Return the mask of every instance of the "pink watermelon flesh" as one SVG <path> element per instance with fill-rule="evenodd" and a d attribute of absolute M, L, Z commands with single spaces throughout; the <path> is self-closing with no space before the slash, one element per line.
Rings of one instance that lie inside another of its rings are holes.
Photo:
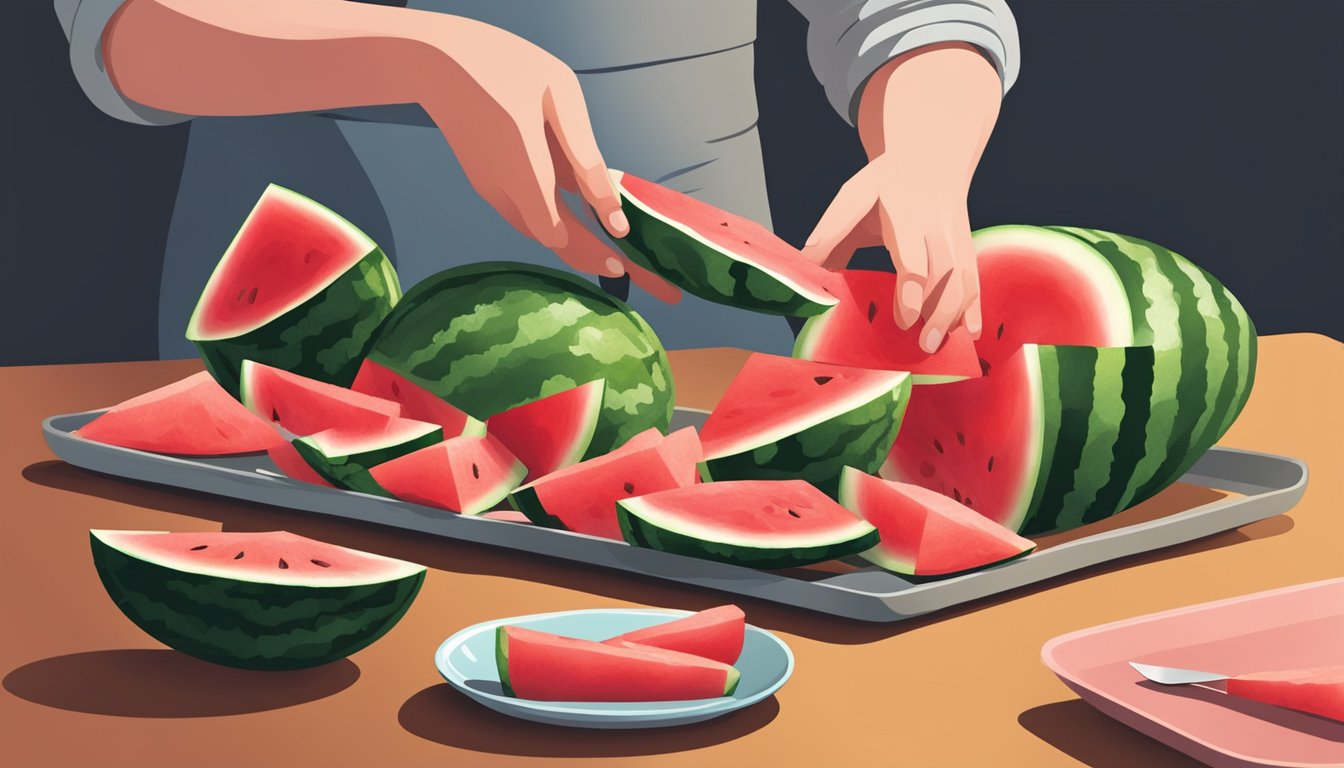
<path fill-rule="evenodd" d="M 661 445 L 666 437 L 658 428 L 649 428 L 633 436 L 623 444 L 607 454 L 619 454 Z"/>
<path fill-rule="evenodd" d="M 605 388 L 605 380 L 600 379 L 513 408 L 490 417 L 486 423 L 486 429 L 512 451 L 528 469 L 528 482 L 578 462 L 587 450 L 597 424 Z"/>
<path fill-rule="evenodd" d="M 803 258 L 799 251 L 758 222 L 727 212 L 701 200 L 627 173 L 621 173 L 619 184 L 643 206 L 691 230 L 723 251 L 737 256 L 806 290 L 807 295 L 822 303 L 831 303 L 840 289 L 836 274 Z"/>
<path fill-rule="evenodd" d="M 477 517 L 513 523 L 531 524 L 531 520 L 523 513 L 512 509 L 495 509 L 477 515 Z"/>
<path fill-rule="evenodd" d="M 251 361 L 244 361 L 241 372 L 241 400 L 253 413 L 295 435 L 306 436 L 330 429 L 353 430 L 377 429 L 400 415 L 401 408 L 398 403 L 311 379 Z"/>
<path fill-rule="evenodd" d="M 520 698 L 553 701 L 661 701 L 715 698 L 727 695 L 736 685 L 739 672 L 729 665 L 688 654 L 630 643 L 608 644 L 509 626 L 499 630 L 501 678 L 512 694 Z"/>
<path fill-rule="evenodd" d="M 336 487 L 317 473 L 289 442 L 283 442 L 267 450 L 269 457 L 283 475 L 292 479 L 329 487 Z"/>
<path fill-rule="evenodd" d="M 705 454 L 699 437 L 694 428 L 688 427 L 676 431 L 666 437 L 658 447 L 661 454 L 679 484 L 683 486 L 690 485 L 700 482 L 698 466 Z"/>
<path fill-rule="evenodd" d="M 894 302 L 896 275 L 888 272 L 848 270 L 841 272 L 844 288 L 839 304 L 822 316 L 810 321 L 799 343 L 798 355 L 807 359 L 834 364 L 902 371 L 921 376 L 968 378 L 981 376 L 975 345 L 965 328 L 959 325 L 952 329 L 938 350 L 930 355 L 918 345 L 924 321 L 919 321 L 910 329 L 902 330 L 896 321 Z"/>
<path fill-rule="evenodd" d="M 468 515 L 478 514 L 501 502 L 521 481 L 526 472 L 525 466 L 495 437 L 488 435 L 455 437 L 371 468 L 369 472 L 378 485 L 398 499 Z"/>
<path fill-rule="evenodd" d="M 200 372 L 179 381 L 138 396 L 113 407 L 77 431 L 85 439 L 133 449 L 182 455 L 222 455 L 261 451 L 286 443 L 266 422 L 258 418 L 220 387 L 207 372 Z"/>
<path fill-rule="evenodd" d="M 314 540 L 284 531 L 266 532 L 176 532 L 95 530 L 90 532 L 105 543 L 127 554 L 173 569 L 200 574 L 269 584 L 325 586 L 352 586 L 395 580 L 424 570 L 424 566 Z"/>
<path fill-rule="evenodd" d="M 1227 694 L 1314 714 L 1344 722 L 1344 666 L 1272 672 L 1235 676 L 1227 681 Z"/>
<path fill-rule="evenodd" d="M 889 570 L 915 576 L 947 575 L 981 568 L 1021 556 L 1035 548 L 1034 543 L 945 496 L 918 486 L 883 480 L 847 467 L 841 482 L 841 503 L 877 528 L 881 538 L 879 545 L 861 556 Z"/>
<path fill-rule="evenodd" d="M 445 436 L 454 437 L 479 429 L 479 424 L 470 416 L 437 396 L 386 368 L 366 358 L 362 364 L 350 390 L 398 404 L 402 417 L 442 425 Z"/>
<path fill-rule="evenodd" d="M 741 653 L 745 637 L 745 613 L 736 605 L 725 605 L 705 610 L 682 618 L 623 634 L 607 640 L 605 644 L 633 643 L 691 654 L 726 664 L 735 664 Z"/>
<path fill-rule="evenodd" d="M 365 238 L 351 236 L 347 222 L 334 227 L 330 217 L 315 215 L 311 201 L 278 188 L 268 188 L 248 218 L 248 224 L 229 247 L 207 288 L 216 299 L 209 302 L 209 312 L 194 319 L 193 337 L 206 339 L 230 337 L 255 328 L 259 318 L 273 318 L 301 303 L 366 256 L 375 246 Z"/>

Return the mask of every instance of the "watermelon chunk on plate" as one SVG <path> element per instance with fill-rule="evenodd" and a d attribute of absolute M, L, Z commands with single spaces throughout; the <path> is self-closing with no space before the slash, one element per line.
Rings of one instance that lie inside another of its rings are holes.
<path fill-rule="evenodd" d="M 879 542 L 878 531 L 805 481 L 728 481 L 704 483 L 617 501 L 619 529 L 630 544 L 695 557 L 757 568 L 782 568 L 803 566 L 868 550 Z"/>
<path fill-rule="evenodd" d="M 282 442 L 267 451 L 268 456 L 282 474 L 291 479 L 328 487 L 336 487 L 317 472 L 290 442 Z"/>
<path fill-rule="evenodd" d="M 608 643 L 567 637 L 516 626 L 501 626 L 497 632 L 496 659 L 501 683 L 509 695 L 533 700 L 612 702 L 692 700 L 728 696 L 736 689 L 741 674 L 733 666 L 694 655 L 626 642 Z"/>
<path fill-rule="evenodd" d="M 368 469 L 443 441 L 442 429 L 439 425 L 407 419 L 397 418 L 371 428 L 333 428 L 295 439 L 292 443 L 300 455 L 319 475 L 336 486 L 369 494 L 386 495 L 385 491 L 370 477 Z"/>
<path fill-rule="evenodd" d="M 1227 680 L 1226 689 L 1228 694 L 1282 707 L 1303 711 L 1344 722 L 1344 666 L 1318 668 L 1267 672 L 1234 676 Z"/>
<path fill-rule="evenodd" d="M 369 474 L 379 487 L 398 499 L 468 515 L 474 515 L 490 509 L 501 501 L 521 482 L 528 470 L 495 436 L 456 436 L 370 468 Z"/>
<path fill-rule="evenodd" d="M 354 391 L 398 404 L 400 415 L 406 418 L 442 425 L 445 437 L 485 434 L 484 424 L 435 395 L 396 373 L 370 360 L 365 359 L 350 389 Z"/>
<path fill-rule="evenodd" d="M 619 635 L 603 642 L 610 644 L 632 643 L 690 654 L 728 664 L 736 663 L 742 651 L 745 635 L 745 614 L 738 606 L 729 604 L 701 611 L 688 616 Z"/>
<path fill-rule="evenodd" d="M 982 515 L 944 495 L 918 486 L 883 480 L 847 467 L 841 481 L 840 504 L 877 527 L 881 543 L 859 556 L 891 571 L 912 576 L 941 576 L 975 570 L 1023 556 L 1035 548 L 1034 543 L 991 521 Z"/>
<path fill-rule="evenodd" d="M 249 360 L 244 360 L 240 370 L 240 400 L 250 411 L 268 422 L 277 424 L 290 434 L 304 436 L 329 429 L 371 429 L 384 425 L 402 413 L 398 403 L 312 379 Z"/>
<path fill-rule="evenodd" d="M 509 409 L 490 417 L 486 423 L 487 431 L 501 441 L 528 469 L 527 481 L 533 480 L 574 464 L 581 460 L 588 448 L 600 417 L 606 380 L 599 379 Z"/>
<path fill-rule="evenodd" d="M 201 456 L 246 453 L 266 450 L 284 442 L 270 427 L 222 389 L 207 372 L 202 372 L 115 405 L 77 431 L 85 439 L 132 449 L 172 454 Z"/>

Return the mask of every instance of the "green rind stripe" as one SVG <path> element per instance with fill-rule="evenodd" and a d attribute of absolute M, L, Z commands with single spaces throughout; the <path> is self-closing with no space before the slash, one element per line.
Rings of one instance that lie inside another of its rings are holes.
<path fill-rule="evenodd" d="M 1061 398 L 1043 396 L 1046 389 L 1057 390 L 1060 375 L 1058 358 L 1046 346 L 1026 345 L 1022 353 L 1031 357 L 1039 371 L 1040 389 L 1027 395 L 1037 401 L 1037 406 L 1040 410 L 1041 440 L 1036 480 L 1026 507 L 1015 518 L 1019 523 L 1012 529 L 1023 534 L 1030 530 L 1043 507 L 1048 486 L 1047 480 L 1054 471 L 1054 463 L 1058 450 L 1059 431 L 1056 427 L 1063 419 Z"/>
<path fill-rule="evenodd" d="M 1151 346 L 1127 349 L 1126 360 L 1120 384 L 1123 415 L 1117 429 L 1117 437 L 1112 450 L 1114 458 L 1104 484 L 1096 493 L 1089 511 L 1084 514 L 1082 522 L 1089 522 L 1114 514 L 1123 509 L 1121 502 L 1126 497 L 1131 479 L 1145 454 L 1148 427 L 1153 404 L 1155 357 Z"/>
<path fill-rule="evenodd" d="M 1093 373 L 1089 387 L 1091 399 L 1090 411 L 1083 413 L 1087 418 L 1087 441 L 1079 456 L 1077 468 L 1069 480 L 1069 487 L 1060 489 L 1061 503 L 1056 520 L 1056 528 L 1073 527 L 1082 523 L 1087 513 L 1095 509 L 1097 493 L 1111 475 L 1115 461 L 1114 448 L 1119 439 L 1119 427 L 1123 420 L 1124 404 L 1122 391 L 1124 372 L 1132 363 L 1128 354 L 1129 348 L 1096 350 L 1093 356 Z M 1078 348 L 1056 349 L 1056 354 L 1066 358 L 1079 355 Z M 1073 370 L 1076 364 L 1061 361 L 1060 370 Z M 1084 370 L 1080 362 L 1076 369 Z"/>
<path fill-rule="evenodd" d="M 293 669 L 314 666 L 350 655 L 377 640 L 395 625 L 409 608 L 425 579 L 424 571 L 393 581 L 361 586 L 320 587 L 265 584 L 187 573 L 129 556 L 91 537 L 93 559 L 97 572 L 114 603 L 141 629 L 176 650 L 219 664 L 254 669 Z"/>
<path fill-rule="evenodd" d="M 1073 487 L 1074 478 L 1083 468 L 1084 450 L 1095 437 L 1091 430 L 1093 415 L 1095 378 L 1098 370 L 1098 350 L 1094 348 L 1065 348 L 1041 346 L 1039 350 L 1043 370 L 1050 369 L 1055 375 L 1050 378 L 1042 377 L 1042 390 L 1039 395 L 1045 404 L 1047 433 L 1057 436 L 1050 457 L 1049 470 L 1038 475 L 1037 485 L 1043 487 L 1039 500 L 1029 511 L 1023 526 L 1024 532 L 1052 529 L 1066 523 L 1071 516 L 1064 508 L 1064 497 Z"/>
<path fill-rule="evenodd" d="M 850 410 L 775 441 L 734 454 L 707 460 L 700 465 L 702 478 L 708 480 L 771 480 L 804 479 L 832 498 L 838 497 L 840 477 L 846 465 L 876 475 L 889 453 L 902 423 L 911 390 L 911 382 L 908 376 L 901 379 L 897 386 Z"/>
<path fill-rule="evenodd" d="M 568 530 L 559 518 L 548 513 L 541 504 L 534 487 L 529 485 L 517 489 L 509 495 L 509 502 L 516 510 L 522 513 L 535 525 L 543 527 L 561 530 Z"/>
<path fill-rule="evenodd" d="M 329 457 L 308 438 L 300 438 L 291 441 L 297 452 L 319 475 L 336 486 L 350 490 L 377 495 L 390 496 L 372 477 L 368 472 L 370 468 L 443 441 L 443 432 L 440 426 L 432 430 L 408 440 L 375 447 L 369 450 L 347 456 Z"/>
<path fill-rule="evenodd" d="M 1238 351 L 1235 388 L 1224 406 L 1226 414 L 1219 424 L 1217 435 L 1209 444 L 1213 444 L 1225 434 L 1240 413 L 1249 398 L 1254 383 L 1258 353 L 1258 339 L 1253 323 L 1235 297 L 1224 288 L 1219 294 L 1228 302 L 1240 323 L 1236 347 Z M 1224 402 L 1220 392 L 1219 403 Z"/>
<path fill-rule="evenodd" d="M 1098 256 L 1106 260 L 1119 280 L 1130 307 L 1130 314 L 1132 321 L 1132 346 L 1145 346 L 1154 344 L 1153 332 L 1149 324 L 1152 319 L 1148 317 L 1151 306 L 1151 302 L 1145 294 L 1145 278 L 1143 268 L 1136 262 L 1127 258 L 1113 259 L 1099 252 Z M 1099 232 L 1075 227 L 1049 226 L 1047 229 L 1068 235 L 1092 247 L 1095 252 Z"/>

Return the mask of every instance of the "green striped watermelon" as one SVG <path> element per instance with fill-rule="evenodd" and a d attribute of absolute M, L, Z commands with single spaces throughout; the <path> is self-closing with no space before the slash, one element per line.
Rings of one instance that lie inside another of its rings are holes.
<path fill-rule="evenodd" d="M 167 532 L 91 530 L 90 537 L 94 565 L 111 599 L 134 623 L 156 639 L 177 650 L 217 664 L 254 669 L 291 669 L 315 666 L 348 656 L 385 635 L 407 611 L 423 583 L 426 567 L 317 541 L 285 532 Z"/>
<path fill-rule="evenodd" d="M 190 320 L 186 336 L 195 343 L 208 370 L 229 393 L 238 396 L 241 362 L 252 360 L 315 379 L 346 386 L 352 382 L 380 324 L 401 296 L 400 286 L 390 262 L 379 247 L 353 225 L 315 201 L 277 185 L 270 185 L 263 193 L 209 279 Z"/>
<path fill-rule="evenodd" d="M 673 409 L 673 384 L 667 356 L 655 333 L 633 309 L 587 282 L 556 270 L 516 263 L 496 262 L 457 267 L 435 275 L 416 285 L 391 314 L 368 357 L 482 420 L 513 407 L 600 379 L 606 380 L 601 414 L 585 456 L 600 456 L 642 430 L 653 427 L 666 431 Z"/>

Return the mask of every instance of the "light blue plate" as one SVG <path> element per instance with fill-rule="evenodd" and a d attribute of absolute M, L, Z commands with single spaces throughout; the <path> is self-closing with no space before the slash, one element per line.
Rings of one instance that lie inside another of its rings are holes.
<path fill-rule="evenodd" d="M 434 663 L 447 682 L 475 701 L 502 713 L 527 720 L 565 726 L 608 729 L 666 727 L 702 721 L 747 707 L 773 695 L 787 680 L 793 671 L 793 656 L 785 643 L 771 633 L 747 624 L 743 652 L 736 665 L 742 676 L 734 695 L 710 699 L 660 702 L 554 702 L 514 698 L 503 693 L 495 661 L 496 629 L 502 625 L 513 625 L 583 639 L 601 640 L 683 616 L 689 612 L 655 609 L 597 609 L 522 616 L 497 620 L 471 626 L 449 637 L 437 650 Z"/>

